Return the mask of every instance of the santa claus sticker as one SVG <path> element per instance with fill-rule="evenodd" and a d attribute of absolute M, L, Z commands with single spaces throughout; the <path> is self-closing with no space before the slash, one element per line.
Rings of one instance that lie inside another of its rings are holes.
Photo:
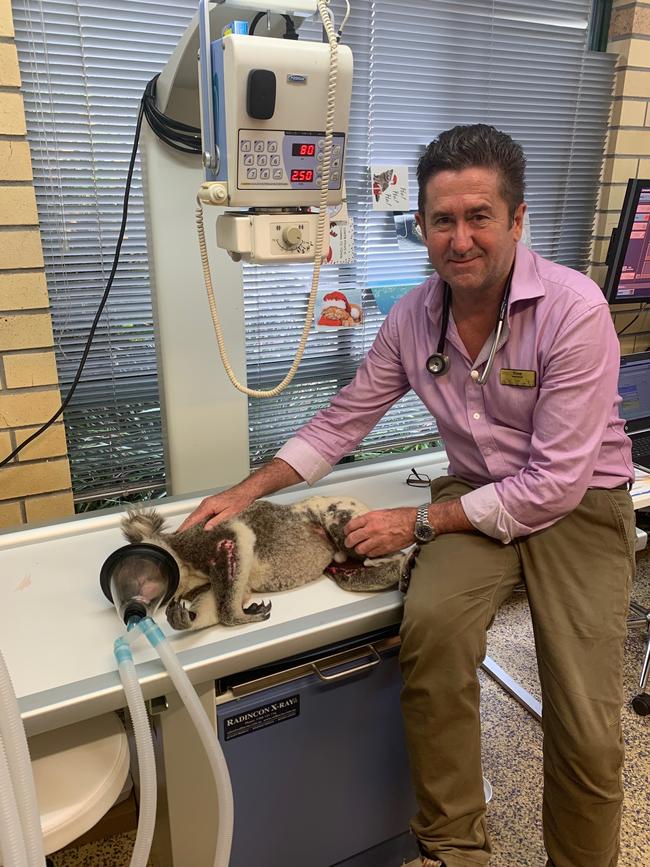
<path fill-rule="evenodd" d="M 337 290 L 319 290 L 316 307 L 315 318 L 316 327 L 318 331 L 328 331 L 333 329 L 355 327 L 362 325 L 363 321 L 363 312 L 361 302 L 361 291 L 352 289 L 345 292 Z"/>
<path fill-rule="evenodd" d="M 408 166 L 400 165 L 387 166 L 373 165 L 370 169 L 372 200 L 373 210 L 388 211 L 409 211 L 409 197 Z"/>

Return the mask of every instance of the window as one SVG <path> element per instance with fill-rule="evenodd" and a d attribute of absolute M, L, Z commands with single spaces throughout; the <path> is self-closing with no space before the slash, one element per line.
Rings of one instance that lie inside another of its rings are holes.
<path fill-rule="evenodd" d="M 277 399 L 250 402 L 251 462 L 259 465 L 350 380 L 384 318 L 374 302 L 373 287 L 388 282 L 414 286 L 430 273 L 424 248 L 399 251 L 392 215 L 371 211 L 368 165 L 393 162 L 409 165 L 412 210 L 416 206 L 415 166 L 424 147 L 438 132 L 457 123 L 483 121 L 505 129 L 524 145 L 528 158 L 528 189 L 534 248 L 543 255 L 579 269 L 586 265 L 613 79 L 613 57 L 586 48 L 592 0 L 437 0 L 352 0 L 352 14 L 343 36 L 354 53 L 355 73 L 345 176 L 356 236 L 355 264 L 323 268 L 321 287 L 361 288 L 365 307 L 365 326 L 334 334 L 312 333 L 304 360 L 292 385 Z M 14 0 L 13 5 L 62 390 L 68 389 L 111 266 L 138 104 L 146 82 L 163 66 L 196 10 L 196 0 L 106 0 Z M 65 416 L 76 499 L 139 488 L 164 489 L 164 461 L 148 274 L 143 202 L 138 169 L 132 186 L 129 218 L 119 271 L 80 386 Z M 262 389 L 279 382 L 291 363 L 302 328 L 311 275 L 309 266 L 244 267 L 244 281 L 249 385 Z M 412 393 L 399 401 L 363 443 L 359 452 L 405 442 L 429 441 L 436 436 L 435 423 Z M 321 39 L 317 20 L 301 27 L 303 38 Z M 343 20 L 344 0 L 332 0 L 337 22 Z"/>
<path fill-rule="evenodd" d="M 139 101 L 147 81 L 162 68 L 197 8 L 194 0 L 156 3 L 115 0 L 99 4 L 90 0 L 14 0 L 13 8 L 55 338 L 55 348 L 62 391 L 66 393 L 75 374 L 87 336 L 111 268 L 121 217 L 125 180 L 132 146 Z M 65 416 L 74 494 L 77 501 L 143 488 L 149 491 L 164 488 L 164 464 L 146 244 L 143 200 L 138 159 L 131 194 L 128 220 L 119 268 L 80 383 Z"/>
<path fill-rule="evenodd" d="M 372 211 L 368 166 L 393 162 L 408 165 L 412 211 L 417 206 L 416 164 L 424 148 L 437 133 L 458 123 L 487 122 L 505 130 L 523 145 L 528 159 L 527 186 L 534 249 L 542 255 L 580 270 L 586 270 L 610 103 L 614 57 L 587 50 L 591 0 L 536 2 L 529 0 L 465 0 L 459 2 L 420 0 L 355 0 L 342 40 L 352 47 L 355 69 L 350 128 L 345 171 L 350 211 L 355 223 L 356 257 L 355 265 L 322 268 L 322 287 L 359 288 L 363 290 L 365 325 L 342 333 L 312 333 L 303 362 L 291 386 L 277 399 L 249 402 L 251 463 L 263 463 L 352 377 L 383 319 L 372 294 L 373 286 L 392 281 L 400 285 L 416 285 L 430 273 L 425 249 L 399 250 L 392 214 Z M 293 265 L 282 268 L 246 266 L 244 274 L 249 385 L 261 389 L 276 384 L 289 367 L 299 340 L 311 276 L 311 268 Z M 436 434 L 435 422 L 412 392 L 399 401 L 361 444 L 355 454 L 414 441 L 430 441 Z M 319 39 L 318 26 L 309 25 L 300 31 Z M 343 2 L 334 1 L 337 20 L 341 20 Z"/>

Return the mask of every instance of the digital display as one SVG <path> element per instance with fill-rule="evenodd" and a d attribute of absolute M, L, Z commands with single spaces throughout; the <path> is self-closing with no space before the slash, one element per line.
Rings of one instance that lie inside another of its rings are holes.
<path fill-rule="evenodd" d="M 301 183 L 305 183 L 312 182 L 314 177 L 314 171 L 311 169 L 291 169 L 290 180 L 293 184 L 295 182 Z"/>
<path fill-rule="evenodd" d="M 292 156 L 313 157 L 316 152 L 316 145 L 313 143 L 298 142 L 292 144 Z"/>
<path fill-rule="evenodd" d="M 647 298 L 650 291 L 650 186 L 641 188 L 637 206 L 629 230 L 626 247 L 617 290 L 616 299 L 627 297 Z"/>
<path fill-rule="evenodd" d="M 650 301 L 650 178 L 629 180 L 620 214 L 618 225 L 613 233 L 607 257 L 608 269 L 603 290 L 610 304 L 629 302 L 636 303 Z"/>

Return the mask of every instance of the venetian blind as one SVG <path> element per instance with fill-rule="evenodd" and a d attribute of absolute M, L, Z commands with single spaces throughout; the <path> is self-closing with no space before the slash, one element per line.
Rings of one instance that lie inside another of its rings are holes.
<path fill-rule="evenodd" d="M 441 131 L 459 123 L 488 122 L 510 133 L 524 148 L 528 159 L 527 190 L 534 249 L 544 256 L 582 271 L 586 268 L 612 89 L 614 57 L 587 50 L 591 0 L 461 0 L 409 0 L 352 0 L 352 14 L 342 37 L 353 50 L 355 67 L 351 117 L 345 169 L 350 211 L 355 223 L 356 252 L 354 265 L 323 268 L 322 288 L 362 289 L 366 317 L 362 328 L 312 334 L 304 360 L 292 385 L 277 399 L 249 402 L 251 462 L 256 465 L 270 458 L 280 445 L 351 379 L 383 320 L 371 290 L 381 284 L 415 285 L 430 273 L 424 248 L 399 249 L 392 215 L 372 210 L 368 168 L 372 163 L 409 165 L 412 211 L 417 205 L 416 164 L 425 146 Z M 265 388 L 279 381 L 289 365 L 298 342 L 307 304 L 310 268 L 294 265 L 282 267 L 245 266 L 244 276 L 249 386 Z M 357 452 L 415 440 L 430 440 L 436 433 L 435 422 L 412 392 L 396 404 L 361 445 Z M 302 35 L 320 38 L 317 26 L 301 28 Z M 334 0 L 337 18 L 340 22 L 344 3 Z"/>
<path fill-rule="evenodd" d="M 86 338 L 109 274 L 121 219 L 123 194 L 139 103 L 146 82 L 163 67 L 196 9 L 196 0 L 144 2 L 137 0 L 107 0 L 103 3 L 63 0 L 12 0 L 54 332 L 56 355 L 62 390 L 66 393 L 77 369 Z M 142 487 L 150 489 L 164 486 L 164 463 L 147 258 L 143 201 L 138 160 L 131 193 L 128 223 L 117 274 L 79 386 L 64 416 L 76 500 Z"/>
<path fill-rule="evenodd" d="M 428 272 L 424 249 L 398 250 L 392 217 L 371 210 L 367 166 L 392 161 L 409 165 L 412 209 L 416 206 L 415 167 L 422 149 L 437 132 L 458 122 L 488 121 L 509 131 L 524 145 L 529 160 L 528 185 L 534 245 L 541 254 L 580 269 L 586 261 L 613 75 L 613 58 L 585 50 L 590 0 L 545 3 L 413 0 L 406 6 L 394 0 L 352 0 L 352 15 L 343 36 L 354 52 L 355 74 L 346 166 L 348 194 L 356 231 L 355 264 L 324 269 L 322 287 L 363 290 L 365 327 L 336 334 L 312 334 L 304 362 L 292 387 L 279 399 L 250 402 L 251 462 L 259 464 L 351 378 L 383 319 L 371 291 L 379 283 L 417 284 Z M 195 0 L 109 0 L 101 4 L 68 0 L 13 0 L 14 14 L 61 383 L 66 392 L 77 367 L 85 339 L 109 272 L 121 214 L 122 194 L 139 100 L 146 82 L 162 68 L 197 7 Z M 106 491 L 164 485 L 164 467 L 141 186 L 138 167 L 132 188 L 130 214 L 120 267 L 80 386 L 65 416 L 76 498 Z M 249 384 L 265 388 L 281 379 L 294 354 L 306 308 L 310 269 L 292 265 L 285 268 L 246 267 L 244 280 Z M 365 447 L 434 437 L 435 423 L 412 394 L 397 404 L 364 443 Z M 316 21 L 302 26 L 302 38 L 321 38 Z M 333 0 L 338 23 L 342 18 L 344 2 Z"/>

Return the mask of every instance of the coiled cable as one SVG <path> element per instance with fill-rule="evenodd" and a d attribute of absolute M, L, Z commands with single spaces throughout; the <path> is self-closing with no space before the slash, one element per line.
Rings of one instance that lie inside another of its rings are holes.
<path fill-rule="evenodd" d="M 171 147 L 181 152 L 193 154 L 202 154 L 201 129 L 174 119 L 166 115 L 157 108 L 156 101 L 157 82 L 160 74 L 156 74 L 147 84 L 143 96 L 143 105 L 144 115 L 152 130 L 161 140 Z"/>

